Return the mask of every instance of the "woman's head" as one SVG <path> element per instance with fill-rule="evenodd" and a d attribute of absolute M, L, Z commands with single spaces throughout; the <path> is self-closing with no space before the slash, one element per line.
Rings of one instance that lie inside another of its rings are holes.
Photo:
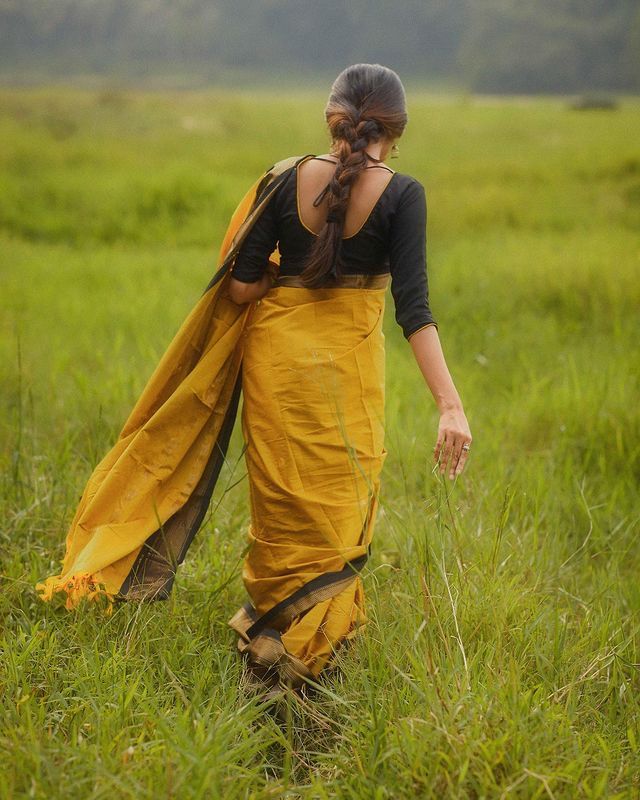
<path fill-rule="evenodd" d="M 340 274 L 339 256 L 346 212 L 352 186 L 367 163 L 366 149 L 369 144 L 385 140 L 387 147 L 404 132 L 408 119 L 404 87 L 398 75 L 392 70 L 379 64 L 358 63 L 348 67 L 340 73 L 333 83 L 325 109 L 325 116 L 332 142 L 331 151 L 339 160 L 327 194 L 328 218 L 336 221 L 327 223 L 314 242 L 302 278 L 306 286 L 320 285 L 324 276 Z"/>
<path fill-rule="evenodd" d="M 362 152 L 370 142 L 378 142 L 382 137 L 391 141 L 401 136 L 408 121 L 404 88 L 398 76 L 393 70 L 378 64 L 355 64 L 345 69 L 334 81 L 325 110 L 325 116 L 332 139 L 332 152 L 342 159 L 366 165 L 366 158 Z"/>

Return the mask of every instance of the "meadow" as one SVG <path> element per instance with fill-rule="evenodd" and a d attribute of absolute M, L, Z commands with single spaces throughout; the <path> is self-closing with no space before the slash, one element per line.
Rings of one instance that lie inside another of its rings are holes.
<path fill-rule="evenodd" d="M 468 467 L 454 483 L 433 468 L 438 412 L 387 301 L 387 457 L 373 551 L 364 575 L 370 621 L 305 711 L 291 706 L 284 724 L 244 693 L 230 616 L 246 598 L 240 576 L 249 512 L 239 424 L 209 512 L 166 604 L 124 604 L 107 618 L 95 604 L 74 612 L 38 600 L 34 583 L 59 570 L 67 527 L 92 468 L 109 448 L 166 346 L 210 279 L 229 214 L 256 176 L 281 157 L 328 151 L 322 91 L 148 91 L 47 87 L 0 90 L 0 652 L 0 798 L 91 798 L 631 798 L 640 797 L 640 553 L 638 548 L 640 455 L 638 323 L 640 296 L 640 100 L 627 97 L 616 110 L 573 110 L 563 98 L 496 98 L 409 93 L 409 123 L 393 168 L 419 177 L 427 189 L 430 298 L 444 351 L 474 436 Z"/>

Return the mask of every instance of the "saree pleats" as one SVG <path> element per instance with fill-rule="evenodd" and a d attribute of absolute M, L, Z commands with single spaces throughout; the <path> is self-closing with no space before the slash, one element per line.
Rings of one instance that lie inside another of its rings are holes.
<path fill-rule="evenodd" d="M 371 543 L 378 502 L 380 474 L 386 453 L 384 446 L 384 336 L 382 329 L 385 298 L 385 287 L 308 289 L 284 285 L 272 289 L 258 304 L 243 334 L 243 392 L 242 425 L 250 489 L 251 521 L 247 534 L 250 547 L 243 566 L 243 580 L 251 600 L 229 622 L 240 635 L 238 647 L 257 663 L 271 664 L 273 680 L 297 671 L 298 676 L 317 676 L 339 647 L 368 621 L 359 564 L 363 565 Z M 262 636 L 246 637 L 251 625 L 280 604 L 280 612 L 266 621 Z"/>

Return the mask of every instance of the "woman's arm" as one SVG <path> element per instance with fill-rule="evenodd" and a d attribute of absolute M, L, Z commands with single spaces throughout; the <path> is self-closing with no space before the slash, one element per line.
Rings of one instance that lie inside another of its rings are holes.
<path fill-rule="evenodd" d="M 408 337 L 417 363 L 440 411 L 440 419 L 437 442 L 434 448 L 434 459 L 437 463 L 440 457 L 440 472 L 444 473 L 450 458 L 449 476 L 451 480 L 462 472 L 469 450 L 462 450 L 462 444 L 471 443 L 472 438 L 460 397 L 454 384 L 446 363 L 436 326 L 432 324 L 422 328 Z"/>
<path fill-rule="evenodd" d="M 250 303 L 259 299 L 267 293 L 275 280 L 277 267 L 270 259 L 277 245 L 279 237 L 279 194 L 273 194 L 253 224 L 239 250 L 231 270 L 229 285 L 229 294 L 233 302 L 240 304 Z"/>
<path fill-rule="evenodd" d="M 267 270 L 259 280 L 252 282 L 246 282 L 238 280 L 231 276 L 229 282 L 229 294 L 233 302 L 240 304 L 252 302 L 264 296 L 273 285 L 273 278 L 271 270 Z"/>

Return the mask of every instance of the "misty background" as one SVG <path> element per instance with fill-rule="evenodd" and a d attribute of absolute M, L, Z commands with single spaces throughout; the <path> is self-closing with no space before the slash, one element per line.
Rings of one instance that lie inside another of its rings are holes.
<path fill-rule="evenodd" d="M 404 0 L 398 3 L 381 0 L 302 2 L 295 0 L 41 0 L 0 0 L 0 79 L 5 83 L 27 83 L 41 80 L 97 78 L 126 83 L 185 85 L 235 85 L 280 82 L 295 86 L 323 85 L 348 64 L 364 61 L 382 63 L 397 70 L 404 80 L 436 88 L 498 93 L 568 93 L 592 91 L 635 93 L 640 89 L 640 0 Z"/>

